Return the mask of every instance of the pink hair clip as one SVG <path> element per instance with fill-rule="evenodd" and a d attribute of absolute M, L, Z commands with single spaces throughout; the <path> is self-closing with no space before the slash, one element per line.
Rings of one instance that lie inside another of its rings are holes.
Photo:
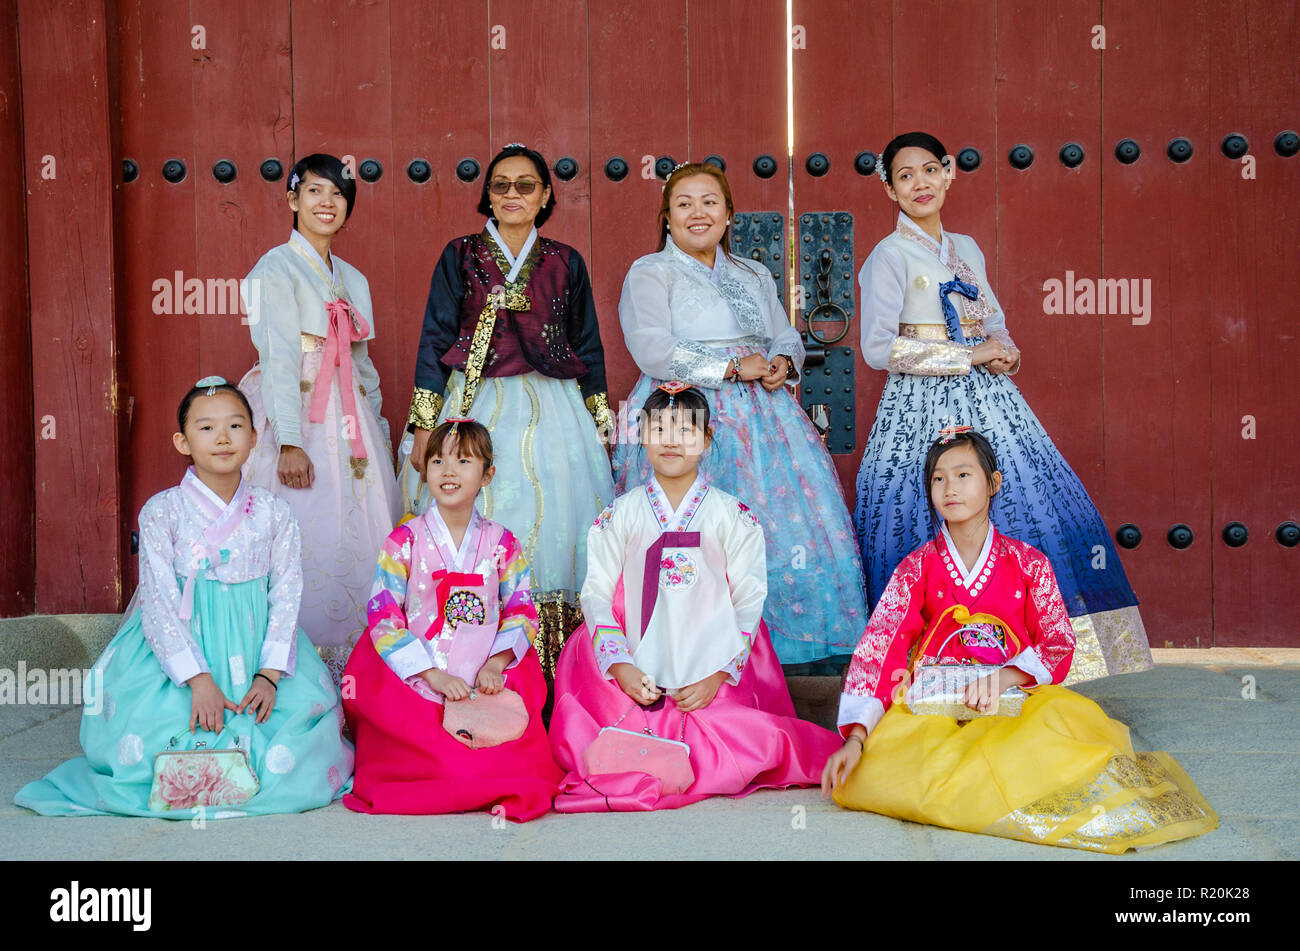
<path fill-rule="evenodd" d="M 946 444 L 959 435 L 973 431 L 972 427 L 968 425 L 962 426 L 952 426 L 943 428 L 939 432 L 940 440 L 942 444 Z"/>
<path fill-rule="evenodd" d="M 661 390 L 669 395 L 669 406 L 675 405 L 675 396 L 688 389 L 693 389 L 692 385 L 681 380 L 668 380 L 658 385 L 657 389 Z"/>

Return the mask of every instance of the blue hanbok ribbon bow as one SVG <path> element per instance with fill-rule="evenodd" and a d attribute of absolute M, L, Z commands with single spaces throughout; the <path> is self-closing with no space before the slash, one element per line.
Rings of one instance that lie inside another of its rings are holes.
<path fill-rule="evenodd" d="M 949 337 L 952 341 L 962 344 L 967 343 L 961 327 L 961 322 L 955 306 L 949 298 L 949 294 L 955 291 L 972 300 L 976 300 L 980 291 L 977 285 L 971 284 L 954 277 L 953 280 L 940 284 L 939 289 L 940 298 L 944 320 Z"/>

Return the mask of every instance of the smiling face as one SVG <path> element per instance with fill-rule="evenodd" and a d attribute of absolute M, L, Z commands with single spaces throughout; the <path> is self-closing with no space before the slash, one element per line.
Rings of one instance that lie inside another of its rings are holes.
<path fill-rule="evenodd" d="M 985 473 L 975 449 L 969 444 L 962 444 L 943 452 L 937 460 L 930 479 L 929 491 L 932 502 L 939 514 L 952 526 L 987 517 L 992 496 L 1001 488 L 1001 472 L 993 471 L 991 478 Z"/>
<path fill-rule="evenodd" d="M 503 195 L 498 195 L 489 187 L 488 194 L 493 216 L 500 225 L 523 227 L 533 225 L 539 213 L 549 200 L 551 189 L 542 185 L 540 174 L 530 158 L 520 155 L 506 157 L 492 168 L 489 184 L 531 182 L 534 186 L 530 194 L 522 195 L 516 186 L 511 188 Z"/>
<path fill-rule="evenodd" d="M 467 439 L 458 439 L 455 434 L 448 434 L 439 448 L 430 452 L 425 465 L 426 480 L 435 502 L 440 509 L 447 511 L 466 511 L 471 508 L 480 490 L 490 484 L 496 468 L 490 465 L 480 456 L 473 453 Z"/>
<path fill-rule="evenodd" d="M 335 235 L 345 222 L 348 211 L 347 201 L 340 189 L 327 178 L 308 171 L 296 190 L 288 192 L 287 197 L 290 208 L 297 214 L 297 229 L 306 236 L 321 239 L 327 242 Z"/>
<path fill-rule="evenodd" d="M 924 148 L 912 146 L 900 150 L 893 159 L 891 176 L 892 184 L 886 186 L 889 195 L 909 218 L 916 220 L 939 215 L 952 180 L 950 173 L 943 166 L 941 160 Z"/>
<path fill-rule="evenodd" d="M 233 393 L 218 391 L 213 396 L 196 396 L 190 405 L 183 432 L 174 434 L 173 441 L 178 451 L 191 457 L 196 470 L 201 475 L 227 476 L 238 472 L 256 444 L 257 438 L 247 411 L 241 401 Z"/>
<path fill-rule="evenodd" d="M 689 411 L 675 408 L 651 414 L 649 418 L 641 421 L 641 437 L 648 459 L 660 480 L 694 476 L 698 468 L 699 459 L 711 443 L 711 437 L 707 431 L 696 424 Z"/>
<path fill-rule="evenodd" d="M 731 211 L 719 180 L 710 174 L 699 174 L 683 178 L 673 184 L 668 203 L 668 228 L 674 243 L 682 250 L 712 267 L 716 250 L 730 222 Z"/>

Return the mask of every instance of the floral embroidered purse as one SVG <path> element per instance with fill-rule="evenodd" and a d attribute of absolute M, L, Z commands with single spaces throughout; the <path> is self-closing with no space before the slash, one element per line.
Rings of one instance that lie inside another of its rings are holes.
<path fill-rule="evenodd" d="M 695 778 L 689 759 L 690 747 L 684 741 L 685 714 L 682 715 L 681 732 L 677 741 L 656 736 L 646 727 L 641 733 L 618 727 L 631 709 L 612 725 L 602 728 L 597 737 L 583 752 L 584 772 L 586 776 L 635 772 L 645 773 L 661 780 L 663 795 L 681 794 L 693 785 Z"/>
<path fill-rule="evenodd" d="M 978 625 L 991 625 L 1002 632 L 1005 642 L 1015 644 L 1017 654 L 1021 649 L 1020 640 L 1006 622 L 990 614 L 970 614 L 962 604 L 950 606 L 941 614 L 914 655 L 904 702 L 913 714 L 945 716 L 961 721 L 988 716 L 1019 716 L 1028 694 L 1019 687 L 1008 688 L 996 700 L 991 710 L 983 711 L 971 708 L 965 702 L 965 688 L 971 683 L 996 673 L 1002 664 L 947 663 L 922 664 L 928 644 L 950 612 L 960 626 L 945 639 L 935 656 L 940 657 L 952 639 L 964 633 L 983 634 Z M 1002 649 L 1005 658 L 1015 656 Z"/>
<path fill-rule="evenodd" d="M 457 740 L 473 749 L 488 748 L 519 739 L 525 732 L 529 718 L 522 697 L 508 687 L 495 694 L 487 694 L 472 690 L 469 699 L 457 701 L 444 701 L 443 726 Z"/>
<path fill-rule="evenodd" d="M 237 746 L 225 749 L 211 749 L 200 739 L 191 750 L 176 750 L 175 746 L 185 731 L 183 730 L 170 739 L 166 749 L 155 756 L 153 780 L 147 805 L 150 811 L 163 812 L 200 806 L 236 806 L 248 802 L 260 790 L 260 782 L 251 765 L 247 751 Z"/>

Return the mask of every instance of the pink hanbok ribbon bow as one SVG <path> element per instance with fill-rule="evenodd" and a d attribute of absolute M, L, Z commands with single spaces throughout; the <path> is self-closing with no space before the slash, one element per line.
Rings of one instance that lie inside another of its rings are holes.
<path fill-rule="evenodd" d="M 320 370 L 316 379 L 309 420 L 315 423 L 323 423 L 330 392 L 330 385 L 337 371 L 341 399 L 345 422 L 345 429 L 348 433 L 352 457 L 359 459 L 366 458 L 366 452 L 359 425 L 353 382 L 350 343 L 368 338 L 370 331 L 369 325 L 356 309 L 343 298 L 326 303 L 327 317 L 329 326 Z"/>

